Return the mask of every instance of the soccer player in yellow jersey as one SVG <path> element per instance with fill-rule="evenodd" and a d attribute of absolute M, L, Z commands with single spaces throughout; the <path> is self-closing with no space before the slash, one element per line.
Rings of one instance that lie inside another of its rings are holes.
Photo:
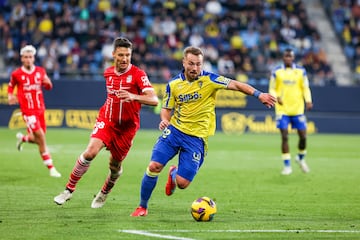
<path fill-rule="evenodd" d="M 268 93 L 262 93 L 251 86 L 247 84 L 236 81 L 214 73 L 203 71 L 204 54 L 200 48 L 190 46 L 184 49 L 182 63 L 184 68 L 183 72 L 176 76 L 167 84 L 166 91 L 160 116 L 161 120 L 158 128 L 163 131 L 153 149 L 151 159 L 142 180 L 140 194 L 140 204 L 131 215 L 135 217 L 140 216 L 146 216 L 148 213 L 148 202 L 155 187 L 160 173 L 164 167 L 175 155 L 179 155 L 178 166 L 171 166 L 169 172 L 168 179 L 165 189 L 166 195 L 170 196 L 175 191 L 176 186 L 181 189 L 188 187 L 202 165 L 206 153 L 207 137 L 215 134 L 215 97 L 218 90 L 223 89 L 243 92 L 248 95 L 252 95 L 259 99 L 259 101 L 269 108 L 275 105 L 276 98 Z"/>
<path fill-rule="evenodd" d="M 269 89 L 269 93 L 277 98 L 277 102 L 275 108 L 277 127 L 280 130 L 282 142 L 281 146 L 282 154 L 282 159 L 284 163 L 283 175 L 288 175 L 292 173 L 291 162 L 291 157 L 288 140 L 288 127 L 290 123 L 292 128 L 296 129 L 299 137 L 298 148 L 298 152 L 296 159 L 302 171 L 306 173 L 310 171 L 308 166 L 306 163 L 304 158 L 306 154 L 306 132 L 307 128 L 306 123 L 306 118 L 304 114 L 304 107 L 309 111 L 312 107 L 312 98 L 306 71 L 303 67 L 299 66 L 294 63 L 294 52 L 290 49 L 285 49 L 283 56 L 283 64 L 273 69 L 270 80 Z"/>

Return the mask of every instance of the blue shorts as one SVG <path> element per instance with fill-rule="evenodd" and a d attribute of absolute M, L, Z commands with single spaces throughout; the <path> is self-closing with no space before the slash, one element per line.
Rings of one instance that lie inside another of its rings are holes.
<path fill-rule="evenodd" d="M 179 154 L 178 170 L 177 174 L 186 179 L 192 181 L 195 176 L 200 168 L 204 160 L 204 142 L 202 138 L 188 135 L 178 130 L 174 127 L 170 125 L 167 129 L 164 130 L 162 134 L 158 139 L 153 149 L 152 154 L 151 160 L 160 163 L 165 166 L 176 154 Z"/>
<path fill-rule="evenodd" d="M 303 115 L 290 116 L 284 115 L 280 115 L 276 117 L 276 125 L 278 129 L 288 129 L 288 125 L 291 124 L 291 127 L 294 129 L 302 130 L 306 130 L 307 125 L 306 124 L 306 119 L 305 115 L 301 114 Z"/>

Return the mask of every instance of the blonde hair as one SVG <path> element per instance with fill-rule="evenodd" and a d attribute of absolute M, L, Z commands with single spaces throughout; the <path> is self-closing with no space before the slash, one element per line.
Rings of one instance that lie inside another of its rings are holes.
<path fill-rule="evenodd" d="M 189 53 L 197 56 L 200 55 L 204 56 L 204 54 L 202 50 L 200 48 L 192 46 L 188 46 L 190 47 L 186 47 L 183 52 L 183 56 L 186 57 Z"/>
<path fill-rule="evenodd" d="M 34 55 L 36 54 L 36 48 L 32 45 L 28 45 L 24 46 L 23 48 L 21 48 L 20 52 L 20 56 L 22 56 L 25 52 L 29 52 Z"/>

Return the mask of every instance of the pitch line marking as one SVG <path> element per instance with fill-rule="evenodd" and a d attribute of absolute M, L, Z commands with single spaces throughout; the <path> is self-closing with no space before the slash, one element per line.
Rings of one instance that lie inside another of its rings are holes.
<path fill-rule="evenodd" d="M 219 233 L 351 233 L 360 234 L 360 230 L 302 230 L 290 229 L 290 230 L 272 229 L 267 230 L 261 229 L 255 229 L 233 230 L 185 230 L 178 229 L 180 230 L 152 230 L 148 231 L 142 230 L 119 230 L 117 231 L 122 232 L 142 235 L 153 236 L 155 237 L 158 234 L 153 234 L 150 232 L 167 233 L 165 232 L 173 233 L 177 233 L 175 232 L 182 233 L 180 232 L 187 233 L 194 233 L 199 232 L 199 233 L 203 232 L 214 233 L 218 232 Z M 195 240 L 193 239 L 176 237 L 172 236 L 162 235 L 160 235 L 156 237 L 160 237 L 169 239 L 188 240 Z M 167 237 L 172 237 L 170 238 Z"/>
<path fill-rule="evenodd" d="M 165 239 L 183 240 L 194 240 L 196 239 L 189 238 L 179 237 L 168 235 L 164 235 L 152 233 L 147 231 L 135 230 L 119 230 L 119 232 L 122 232 L 127 233 L 140 235 L 152 237 L 164 238 Z"/>

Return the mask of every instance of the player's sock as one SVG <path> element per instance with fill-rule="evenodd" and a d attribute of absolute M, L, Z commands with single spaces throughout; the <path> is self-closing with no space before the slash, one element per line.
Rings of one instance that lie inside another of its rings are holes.
<path fill-rule="evenodd" d="M 83 156 L 82 153 L 77 160 L 73 169 L 70 175 L 70 177 L 66 186 L 66 188 L 72 192 L 75 191 L 76 186 L 78 182 L 88 169 L 90 165 L 91 161 L 86 160 Z"/>
<path fill-rule="evenodd" d="M 148 202 L 155 187 L 157 183 L 159 173 L 150 172 L 150 171 L 147 167 L 147 169 L 143 177 L 141 187 L 141 191 L 140 195 L 141 197 L 140 206 L 146 208 L 148 207 Z"/>
<path fill-rule="evenodd" d="M 49 169 L 53 168 L 54 166 L 53 167 L 53 162 L 51 158 L 51 155 L 47 152 L 45 152 L 41 154 L 42 159 L 45 166 Z"/>
<path fill-rule="evenodd" d="M 284 153 L 282 154 L 282 158 L 284 165 L 284 166 L 289 167 L 291 166 L 291 157 L 290 153 Z"/>
<path fill-rule="evenodd" d="M 113 174 L 110 172 L 102 188 L 102 193 L 107 194 L 109 193 L 115 184 L 118 179 L 122 174 L 123 170 L 123 168 L 122 167 L 120 171 Z"/>
<path fill-rule="evenodd" d="M 23 135 L 22 138 L 22 142 L 29 142 L 29 135 Z"/>
<path fill-rule="evenodd" d="M 304 159 L 306 155 L 306 150 L 299 150 L 298 155 L 297 156 L 299 161 L 300 161 Z"/>

